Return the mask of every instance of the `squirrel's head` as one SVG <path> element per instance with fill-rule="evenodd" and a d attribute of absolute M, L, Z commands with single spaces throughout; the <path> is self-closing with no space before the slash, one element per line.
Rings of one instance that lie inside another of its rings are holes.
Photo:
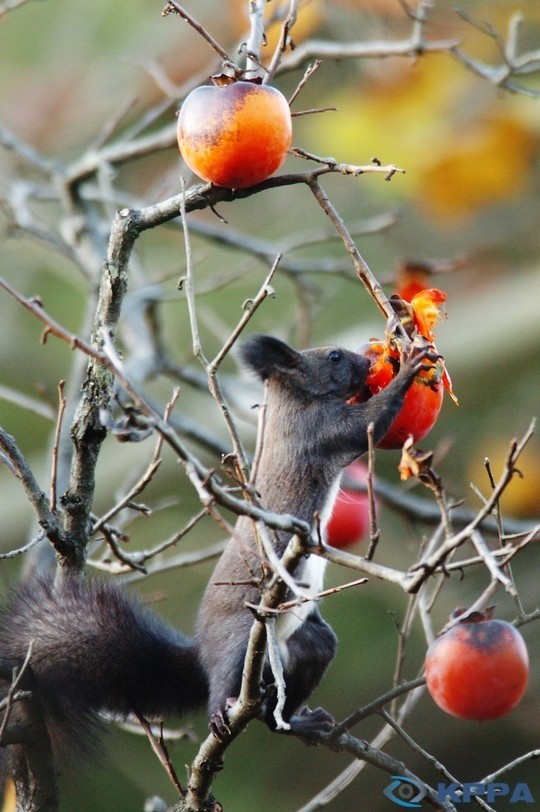
<path fill-rule="evenodd" d="M 258 375 L 260 379 L 275 384 L 301 399 L 328 397 L 346 400 L 361 389 L 364 385 L 369 368 L 369 361 L 356 353 L 332 346 L 298 352 L 280 340 L 266 335 L 253 335 L 240 346 L 240 356 L 245 365 Z"/>

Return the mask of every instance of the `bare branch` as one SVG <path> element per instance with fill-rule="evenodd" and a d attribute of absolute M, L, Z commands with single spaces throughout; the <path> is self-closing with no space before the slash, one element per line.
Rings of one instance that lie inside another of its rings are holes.
<path fill-rule="evenodd" d="M 29 645 L 23 662 L 21 666 L 13 668 L 11 685 L 6 697 L 2 701 L 1 706 L 5 713 L 0 726 L 0 741 L 3 742 L 10 719 L 10 715 L 13 704 L 18 699 L 18 690 L 25 677 L 25 674 L 30 666 L 33 645 L 32 640 Z M 31 696 L 31 692 L 24 691 L 22 698 L 27 698 Z"/>
<path fill-rule="evenodd" d="M 493 579 L 500 582 L 500 583 L 512 597 L 516 597 L 516 590 L 512 580 L 502 571 L 495 557 L 492 552 L 485 543 L 480 533 L 474 530 L 471 534 L 471 540 L 490 572 Z"/>
<path fill-rule="evenodd" d="M 290 108 L 303 88 L 309 80 L 319 68 L 322 64 L 322 60 L 315 60 L 314 62 L 308 65 L 306 69 L 302 78 L 298 84 L 295 90 L 288 100 L 289 106 Z"/>
<path fill-rule="evenodd" d="M 61 555 L 65 553 L 65 547 L 66 543 L 60 520 L 51 509 L 49 501 L 46 495 L 41 489 L 28 464 L 18 447 L 13 437 L 0 428 L 0 450 L 8 461 L 10 471 L 20 480 L 28 499 L 34 510 L 37 519 L 44 533 Z"/>
<path fill-rule="evenodd" d="M 454 39 L 440 40 L 427 40 L 423 41 L 417 36 L 401 41 L 378 41 L 370 43 L 362 42 L 336 42 L 324 40 L 309 40 L 299 45 L 293 52 L 282 59 L 280 67 L 280 73 L 298 68 L 305 62 L 315 59 L 334 59 L 338 60 L 351 59 L 385 59 L 393 57 L 402 57 L 415 58 L 420 54 L 428 53 L 447 52 L 458 46 L 458 40 Z"/>
<path fill-rule="evenodd" d="M 426 788 L 426 795 L 424 799 L 431 809 L 447 812 L 456 812 L 456 808 L 449 800 L 439 801 L 437 792 L 407 768 L 405 764 L 365 741 L 356 738 L 347 733 L 341 733 L 336 739 L 330 738 L 330 741 L 322 739 L 319 743 L 327 745 L 330 749 L 340 752 L 347 752 L 359 760 L 370 764 L 394 776 L 402 776 L 410 779 Z M 317 807 L 308 805 L 298 812 L 310 812 Z"/>
<path fill-rule="evenodd" d="M 290 0 L 289 8 L 285 18 L 283 21 L 279 38 L 266 75 L 264 81 L 269 83 L 277 71 L 282 60 L 283 56 L 289 47 L 292 51 L 291 44 L 290 33 L 296 22 L 298 12 L 299 0 Z"/>
<path fill-rule="evenodd" d="M 168 0 L 163 10 L 162 16 L 167 16 L 172 12 L 183 19 L 204 39 L 205 39 L 216 52 L 225 62 L 230 62 L 228 54 L 222 47 L 206 29 L 175 0 Z"/>
<path fill-rule="evenodd" d="M 518 54 L 518 35 L 523 19 L 520 11 L 510 17 L 506 42 L 493 26 L 488 23 L 477 20 L 463 10 L 456 10 L 464 20 L 477 29 L 496 43 L 502 58 L 502 65 L 491 65 L 467 54 L 458 46 L 451 48 L 450 52 L 459 62 L 478 76 L 496 86 L 507 90 L 536 98 L 540 97 L 540 90 L 536 89 L 515 81 L 515 77 L 540 73 L 540 50 L 532 51 Z"/>
<path fill-rule="evenodd" d="M 65 381 L 61 380 L 58 385 L 59 407 L 53 447 L 52 456 L 53 463 L 52 467 L 51 476 L 50 501 L 51 511 L 55 513 L 56 507 L 56 501 L 57 495 L 56 491 L 57 483 L 58 456 L 59 450 L 60 437 L 62 429 L 62 423 L 66 406 L 66 400 L 64 396 L 64 391 Z"/>
<path fill-rule="evenodd" d="M 30 540 L 27 544 L 20 548 L 4 553 L 0 553 L 0 560 L 8 560 L 19 556 L 27 552 L 35 546 L 40 542 L 46 537 L 45 532 L 40 532 L 37 536 Z"/>
<path fill-rule="evenodd" d="M 332 222 L 344 245 L 351 258 L 358 277 L 364 285 L 388 321 L 394 320 L 394 312 L 381 286 L 372 273 L 368 265 L 361 255 L 344 222 L 316 179 L 314 177 L 309 184 L 311 190 L 316 200 Z"/>
<path fill-rule="evenodd" d="M 418 677 L 418 679 L 402 682 L 356 711 L 337 725 L 334 735 L 338 735 L 345 730 L 349 730 L 361 721 L 373 714 L 378 713 L 386 705 L 394 701 L 398 698 L 409 692 L 425 685 L 425 677 Z"/>
<path fill-rule="evenodd" d="M 137 713 L 137 718 L 147 737 L 152 749 L 163 767 L 171 782 L 181 798 L 185 795 L 185 791 L 181 785 L 170 758 L 162 734 L 158 739 L 154 734 L 151 726 L 148 721 Z"/>
<path fill-rule="evenodd" d="M 388 712 L 381 710 L 380 715 L 413 750 L 418 753 L 440 773 L 445 778 L 451 782 L 455 782 L 460 783 L 456 779 L 439 760 L 429 753 L 423 748 L 405 731 L 401 725 L 392 718 Z M 475 801 L 480 807 L 488 812 L 497 812 L 492 808 L 481 798 L 476 796 Z"/>
<path fill-rule="evenodd" d="M 465 541 L 470 538 L 472 533 L 479 527 L 484 518 L 490 514 L 502 494 L 516 472 L 515 465 L 521 452 L 534 432 L 535 421 L 532 421 L 524 436 L 519 442 L 515 441 L 512 443 L 504 470 L 490 497 L 471 522 L 459 532 L 446 539 L 434 553 L 420 561 L 414 568 L 416 573 L 409 585 L 410 591 L 415 591 L 430 573 L 443 563 L 448 555 L 457 548 Z"/>
<path fill-rule="evenodd" d="M 518 757 L 494 772 L 482 778 L 482 782 L 486 785 L 496 781 L 503 775 L 528 761 L 540 758 L 540 749 L 535 749 Z"/>
<path fill-rule="evenodd" d="M 266 0 L 252 0 L 249 3 L 249 12 L 250 30 L 248 40 L 245 47 L 247 57 L 246 62 L 246 73 L 253 74 L 253 77 L 258 77 L 263 73 L 261 66 L 261 48 L 265 39 L 264 20 L 264 15 L 266 4 Z"/>

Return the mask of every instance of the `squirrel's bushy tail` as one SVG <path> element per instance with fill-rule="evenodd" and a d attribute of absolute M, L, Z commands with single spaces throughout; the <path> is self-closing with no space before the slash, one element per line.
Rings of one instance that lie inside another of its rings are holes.
<path fill-rule="evenodd" d="M 124 717 L 134 711 L 149 719 L 192 712 L 207 701 L 207 679 L 199 662 L 193 642 L 172 628 L 118 585 L 74 576 L 64 576 L 57 587 L 47 579 L 33 579 L 16 587 L 0 614 L 0 657 L 17 665 L 22 664 L 32 640 L 30 665 L 53 747 L 56 753 L 88 753 L 96 746 L 101 712 Z M 2 686 L 2 695 L 6 694 L 9 686 Z"/>

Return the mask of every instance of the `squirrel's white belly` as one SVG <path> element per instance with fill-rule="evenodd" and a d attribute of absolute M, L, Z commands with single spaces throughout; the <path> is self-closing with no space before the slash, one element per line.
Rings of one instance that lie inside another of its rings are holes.
<path fill-rule="evenodd" d="M 314 603 L 310 601 L 303 601 L 285 614 L 279 617 L 276 626 L 277 636 L 283 667 L 287 665 L 288 653 L 286 642 L 302 624 L 313 609 Z M 323 590 L 325 570 L 327 562 L 319 555 L 310 555 L 304 565 L 299 580 L 302 584 L 303 591 L 315 597 Z M 326 535 L 326 526 L 330 518 L 340 485 L 341 476 L 339 476 L 332 487 L 329 494 L 324 508 L 321 512 L 320 523 L 320 529 L 324 539 Z"/>
<path fill-rule="evenodd" d="M 313 601 L 301 601 L 298 605 L 279 617 L 276 624 L 277 636 L 283 665 L 286 666 L 287 656 L 286 641 L 302 624 L 306 618 L 313 610 Z M 323 588 L 325 571 L 327 562 L 321 557 L 317 555 L 310 555 L 303 568 L 300 578 L 303 592 L 315 596 L 319 594 Z"/>

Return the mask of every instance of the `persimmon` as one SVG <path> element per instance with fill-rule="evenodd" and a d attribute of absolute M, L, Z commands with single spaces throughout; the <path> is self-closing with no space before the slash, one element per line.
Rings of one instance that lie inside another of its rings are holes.
<path fill-rule="evenodd" d="M 245 188 L 261 182 L 269 177 L 282 165 L 291 144 L 292 126 L 289 106 L 283 94 L 275 88 L 246 81 L 233 81 L 224 85 L 211 85 L 198 87 L 187 96 L 179 112 L 177 126 L 177 137 L 180 153 L 191 170 L 202 179 L 227 188 Z"/>
<path fill-rule="evenodd" d="M 424 438 L 433 427 L 440 413 L 445 389 L 456 403 L 451 381 L 441 356 L 430 364 L 426 358 L 425 369 L 421 370 L 406 393 L 402 407 L 384 438 L 376 444 L 378 448 L 389 449 L 401 448 L 410 435 L 415 443 Z M 411 290 L 410 302 L 398 295 L 390 296 L 390 301 L 403 330 L 414 345 L 421 346 L 432 345 L 433 355 L 437 353 L 434 342 L 434 328 L 440 316 L 440 305 L 445 302 L 446 296 L 441 290 L 434 289 Z M 373 339 L 356 351 L 369 359 L 370 367 L 363 390 L 351 399 L 351 403 L 364 401 L 369 397 L 378 393 L 390 383 L 399 371 L 403 338 L 394 333 L 383 341 Z"/>
<path fill-rule="evenodd" d="M 367 492 L 362 492 L 351 488 L 344 484 L 338 494 L 326 530 L 327 543 L 331 546 L 338 548 L 345 548 L 362 540 L 369 533 L 370 521 L 369 498 Z M 344 472 L 345 478 L 350 478 L 353 482 L 363 485 L 367 485 L 367 477 L 368 467 L 363 461 L 358 460 L 347 466 Z"/>
<path fill-rule="evenodd" d="M 443 374 L 444 370 L 442 363 L 437 362 L 429 369 L 423 370 L 418 374 L 406 393 L 401 409 L 384 438 L 377 443 L 377 448 L 388 449 L 400 449 L 411 434 L 415 442 L 424 438 L 434 426 L 442 407 L 444 392 Z M 358 350 L 359 354 L 365 355 L 370 361 L 371 365 L 366 381 L 366 386 L 372 396 L 376 394 L 388 385 L 399 370 L 399 354 L 390 346 L 380 341 L 371 341 Z"/>
<path fill-rule="evenodd" d="M 489 611 L 485 613 L 473 613 L 441 635 L 429 648 L 425 660 L 425 674 L 428 691 L 436 703 L 443 711 L 460 718 L 479 721 L 495 719 L 504 715 L 517 705 L 526 688 L 529 670 L 527 648 L 522 636 L 514 626 L 502 620 L 492 619 Z"/>

